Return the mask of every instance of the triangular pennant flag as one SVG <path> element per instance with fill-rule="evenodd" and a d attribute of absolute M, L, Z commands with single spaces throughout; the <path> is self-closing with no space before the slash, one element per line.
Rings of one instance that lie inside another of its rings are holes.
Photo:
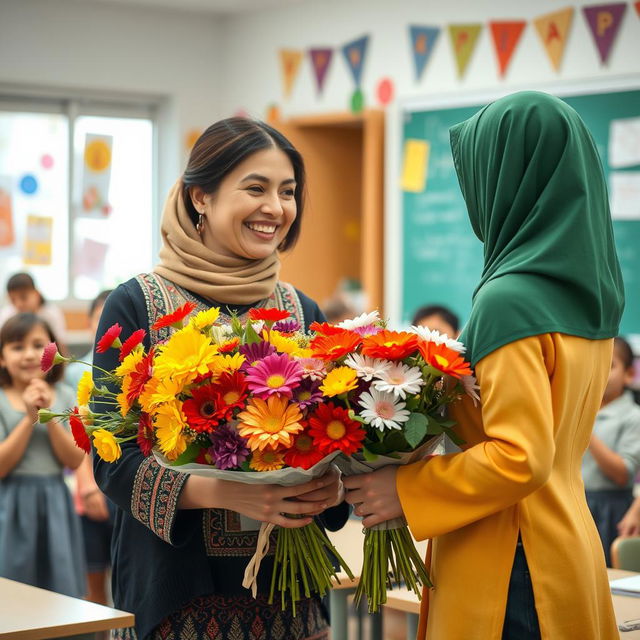
<path fill-rule="evenodd" d="M 509 63 L 526 25 L 526 21 L 491 21 L 490 26 L 498 59 L 499 71 L 500 76 L 504 76 Z"/>
<path fill-rule="evenodd" d="M 552 13 L 541 16 L 533 21 L 548 55 L 548 56 L 555 70 L 559 70 L 560 64 L 564 51 L 573 14 L 573 6 L 568 8 Z"/>
<path fill-rule="evenodd" d="M 470 60 L 476 45 L 478 37 L 482 28 L 482 24 L 452 24 L 448 27 L 451 43 L 454 53 L 458 69 L 458 76 L 462 77 Z"/>
<path fill-rule="evenodd" d="M 626 3 L 594 5 L 583 7 L 583 12 L 590 28 L 596 45 L 599 52 L 602 63 L 606 63 L 612 46 L 618 32 L 624 16 L 626 8 Z"/>
<path fill-rule="evenodd" d="M 333 56 L 333 49 L 329 48 L 311 48 L 309 52 L 319 95 L 322 93 L 327 72 Z"/>
<path fill-rule="evenodd" d="M 420 80 L 421 76 L 428 61 L 433 51 L 435 44 L 440 32 L 440 27 L 424 26 L 409 26 L 410 32 L 411 46 L 415 64 L 416 81 Z"/>
<path fill-rule="evenodd" d="M 283 75 L 284 93 L 285 97 L 289 97 L 291 93 L 303 56 L 303 52 L 299 50 L 283 49 L 279 51 L 279 53 Z"/>
<path fill-rule="evenodd" d="M 354 82 L 356 87 L 360 87 L 362 72 L 364 61 L 366 55 L 369 36 L 364 36 L 347 44 L 342 47 L 342 52 L 353 76 Z"/>

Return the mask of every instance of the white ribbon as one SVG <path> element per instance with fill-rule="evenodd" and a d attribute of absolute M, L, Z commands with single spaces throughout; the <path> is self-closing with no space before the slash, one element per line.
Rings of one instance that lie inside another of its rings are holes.
<path fill-rule="evenodd" d="M 268 552 L 270 541 L 270 535 L 275 525 L 271 523 L 263 522 L 260 528 L 257 541 L 256 550 L 245 570 L 242 586 L 251 590 L 254 600 L 257 596 L 257 578 L 261 562 Z"/>

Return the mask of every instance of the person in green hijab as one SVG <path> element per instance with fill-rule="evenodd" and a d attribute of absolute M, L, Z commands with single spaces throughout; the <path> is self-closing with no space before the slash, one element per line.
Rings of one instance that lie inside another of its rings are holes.
<path fill-rule="evenodd" d="M 612 640 L 618 638 L 602 548 L 586 503 L 580 470 L 610 369 L 613 343 L 624 306 L 622 278 L 616 254 L 604 175 L 593 139 L 577 113 L 563 101 L 541 92 L 521 92 L 499 99 L 450 131 L 454 162 L 473 230 L 484 246 L 484 268 L 474 294 L 470 318 L 461 335 L 480 387 L 481 405 L 466 396 L 452 407 L 458 435 L 466 442 L 463 451 L 347 479 L 348 498 L 367 527 L 404 514 L 416 540 L 432 539 L 427 563 L 436 587 L 424 593 L 418 640 L 451 640 L 479 638 L 486 640 Z"/>

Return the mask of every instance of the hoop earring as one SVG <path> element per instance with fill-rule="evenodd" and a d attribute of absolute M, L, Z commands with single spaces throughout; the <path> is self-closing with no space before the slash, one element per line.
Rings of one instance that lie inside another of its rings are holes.
<path fill-rule="evenodd" d="M 201 213 L 199 215 L 198 221 L 196 225 L 196 230 L 201 237 L 204 229 L 204 225 L 205 215 Z"/>

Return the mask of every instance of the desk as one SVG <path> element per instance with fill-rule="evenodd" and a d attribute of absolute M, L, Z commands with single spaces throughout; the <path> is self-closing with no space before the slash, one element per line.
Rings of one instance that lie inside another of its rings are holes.
<path fill-rule="evenodd" d="M 129 613 L 31 586 L 0 577 L 0 639 L 25 640 L 36 640 L 74 636 L 88 639 L 94 637 L 96 632 L 134 625 L 134 615 Z"/>
<path fill-rule="evenodd" d="M 399 589 L 388 592 L 386 607 L 407 613 L 407 640 L 415 640 L 416 636 L 420 603 L 412 592 L 406 589 Z M 612 596 L 616 620 L 619 624 L 623 621 L 640 618 L 640 598 L 617 595 Z M 634 575 L 633 572 L 612 569 L 608 569 L 609 580 Z M 628 632 L 620 632 L 620 640 L 640 640 L 640 630 Z"/>

